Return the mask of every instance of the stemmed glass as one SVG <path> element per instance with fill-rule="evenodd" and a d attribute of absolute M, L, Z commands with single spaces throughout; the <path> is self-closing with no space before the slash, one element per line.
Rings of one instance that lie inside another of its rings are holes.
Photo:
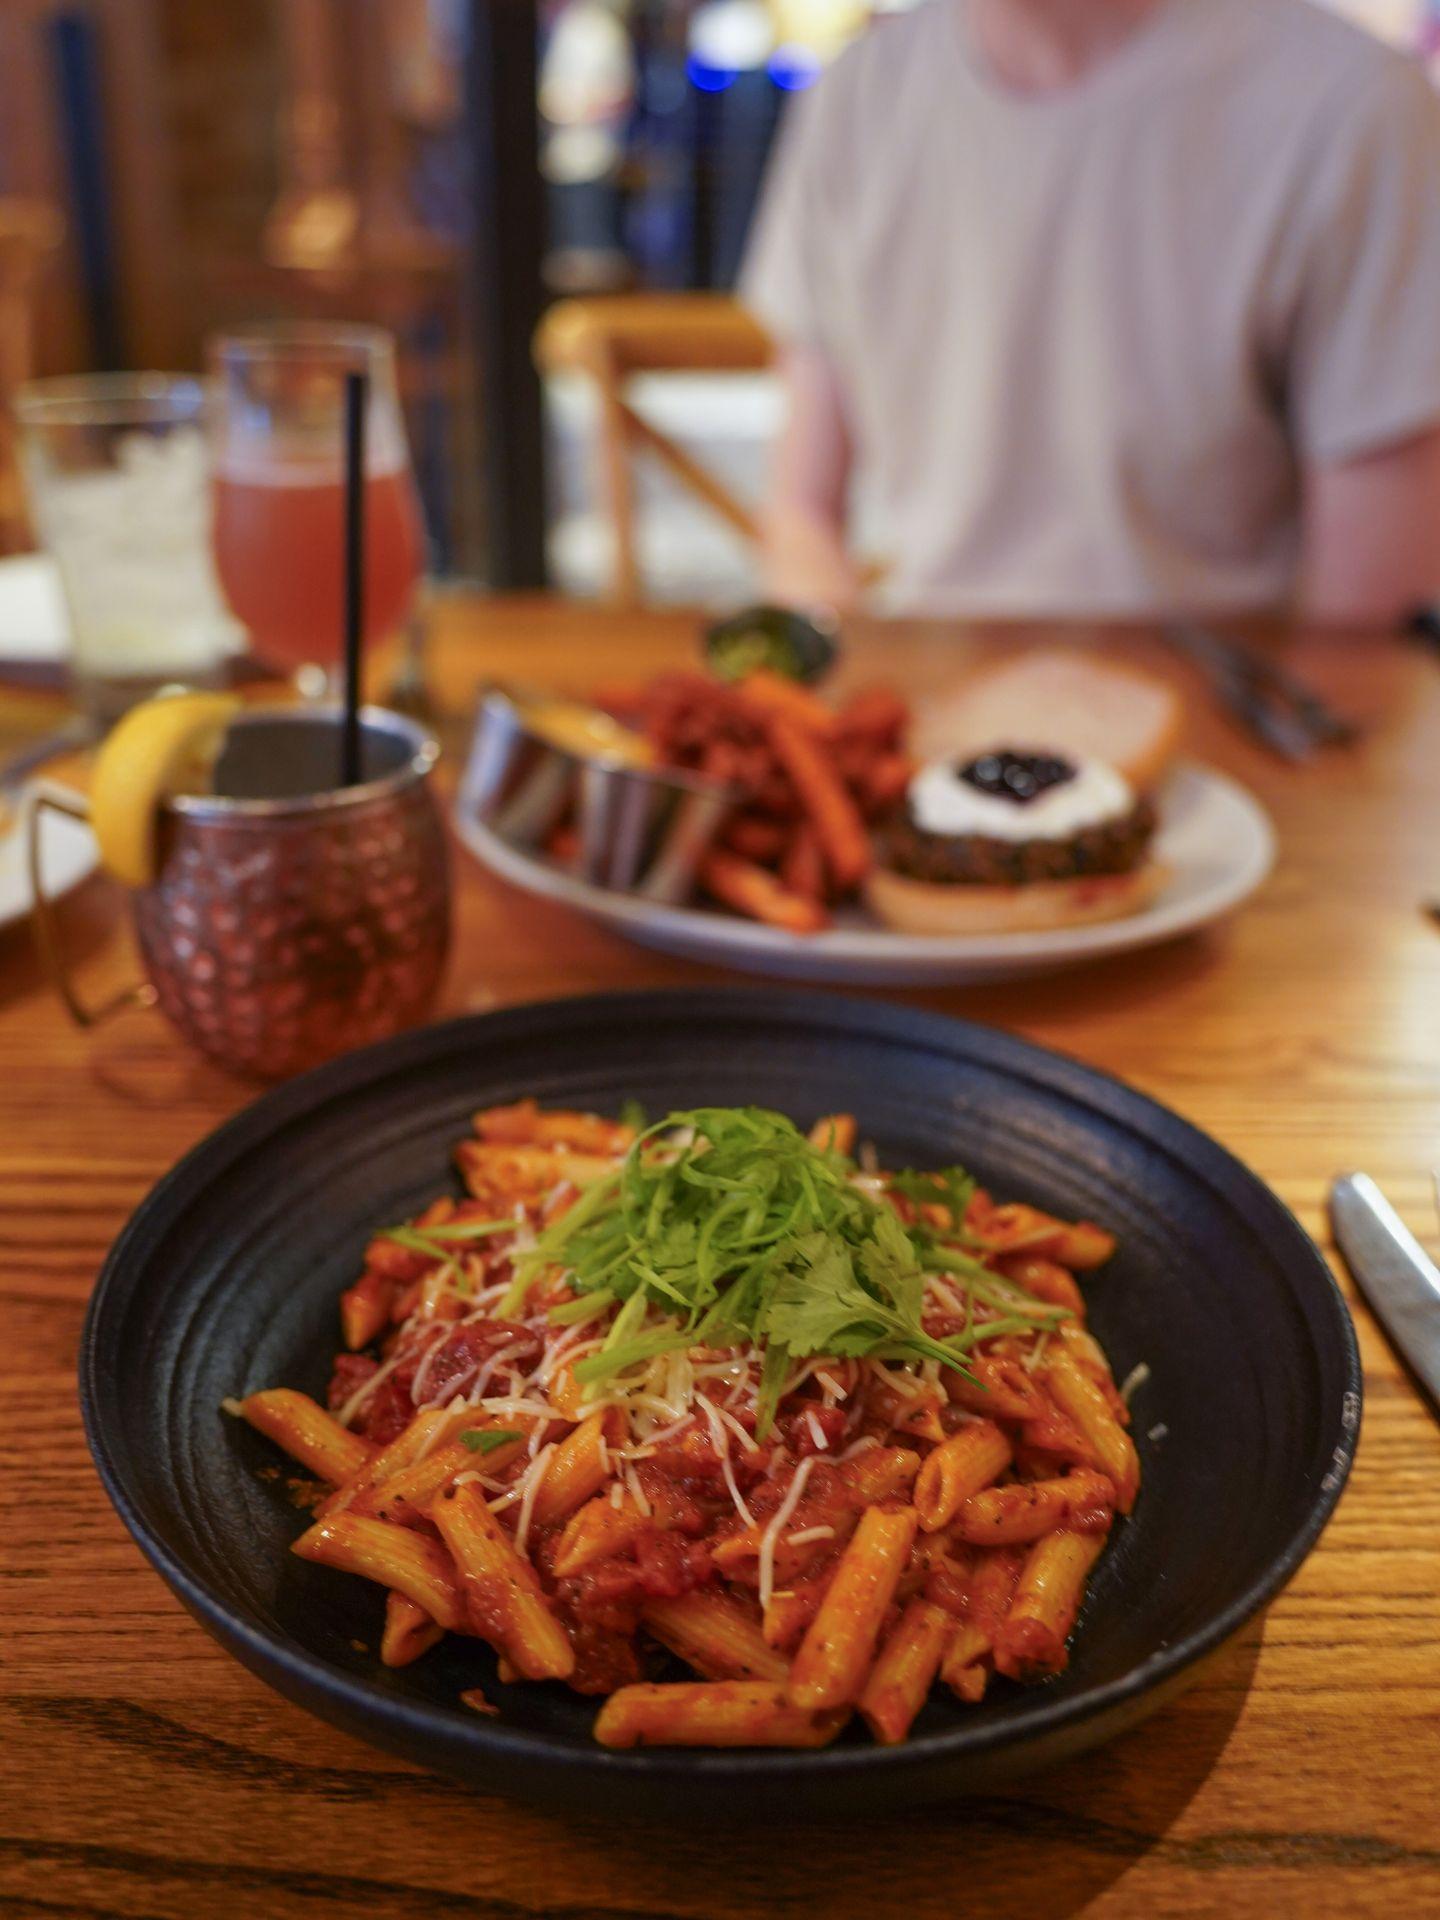
<path fill-rule="evenodd" d="M 215 381 L 214 543 L 218 571 L 230 608 L 249 631 L 254 651 L 271 664 L 292 668 L 305 692 L 321 690 L 326 682 L 313 663 L 338 660 L 343 608 L 343 393 L 345 372 L 361 368 L 370 376 L 366 436 L 364 641 L 367 645 L 397 629 L 412 603 L 422 564 L 421 522 L 396 387 L 393 342 L 381 329 L 291 323 L 225 333 L 210 345 L 210 362 Z"/>

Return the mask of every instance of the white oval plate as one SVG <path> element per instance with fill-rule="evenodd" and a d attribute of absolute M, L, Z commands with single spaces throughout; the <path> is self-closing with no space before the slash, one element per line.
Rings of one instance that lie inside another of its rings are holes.
<path fill-rule="evenodd" d="M 47 893 L 53 900 L 64 896 L 92 873 L 99 863 L 98 849 L 92 831 L 80 821 L 48 810 L 41 818 L 41 867 Z M 26 854 L 25 808 L 23 803 L 16 805 L 7 825 L 0 825 L 0 929 L 26 918 L 33 904 Z"/>
<path fill-rule="evenodd" d="M 774 977 L 854 985 L 919 986 L 972 983 L 1049 970 L 1162 942 L 1212 922 L 1231 911 L 1263 882 L 1274 861 L 1276 842 L 1270 819 L 1247 789 L 1213 769 L 1189 762 L 1178 767 L 1163 790 L 1154 854 L 1169 871 L 1168 884 L 1145 909 L 1126 918 L 1072 929 L 980 936 L 911 936 L 878 927 L 860 911 L 823 933 L 801 937 L 710 908 L 665 906 L 579 881 L 538 857 L 514 849 L 477 821 L 456 813 L 455 827 L 466 846 L 491 871 L 527 892 L 568 905 L 644 946 L 692 959 Z"/>

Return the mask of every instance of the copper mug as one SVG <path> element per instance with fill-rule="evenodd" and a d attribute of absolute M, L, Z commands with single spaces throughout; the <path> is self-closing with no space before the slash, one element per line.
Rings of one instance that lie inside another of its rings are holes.
<path fill-rule="evenodd" d="M 450 936 L 448 865 L 444 832 L 429 780 L 439 747 L 413 720 L 370 707 L 361 714 L 361 783 L 334 786 L 340 747 L 339 711 L 326 708 L 274 708 L 242 713 L 230 724 L 210 794 L 177 796 L 164 803 L 158 823 L 158 877 L 132 895 L 133 917 L 147 981 L 96 1007 L 85 1006 L 72 986 L 41 879 L 39 817 L 47 807 L 85 819 L 85 804 L 61 789 L 38 787 L 30 814 L 29 848 L 37 933 L 49 972 L 73 1018 L 86 1027 L 136 1003 L 157 1006 L 185 1038 L 220 1065 L 246 1076 L 277 1079 L 415 1023 L 431 1008 Z"/>

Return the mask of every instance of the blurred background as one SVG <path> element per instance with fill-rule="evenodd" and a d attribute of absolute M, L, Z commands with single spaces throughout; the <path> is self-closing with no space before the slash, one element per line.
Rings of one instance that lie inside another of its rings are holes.
<path fill-rule="evenodd" d="M 0 553 L 24 552 L 33 541 L 7 408 L 17 385 L 34 376 L 131 369 L 199 370 L 206 339 L 253 320 L 366 321 L 394 336 L 400 399 L 421 503 L 426 573 L 506 590 L 551 585 L 570 594 L 698 603 L 743 597 L 751 580 L 749 522 L 777 412 L 762 339 L 728 303 L 770 148 L 785 111 L 857 33 L 884 29 L 875 0 L 7 0 L 0 7 Z M 1440 79 L 1440 0 L 1324 0 L 1428 61 Z M 616 324 L 609 296 L 647 294 L 646 328 Z"/>

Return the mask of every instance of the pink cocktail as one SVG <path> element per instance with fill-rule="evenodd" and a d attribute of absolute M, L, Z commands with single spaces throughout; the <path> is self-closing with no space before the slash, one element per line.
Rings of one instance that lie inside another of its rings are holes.
<path fill-rule="evenodd" d="M 341 642 L 344 576 L 343 375 L 362 365 L 370 378 L 365 497 L 364 638 L 367 644 L 396 630 L 409 610 L 422 568 L 422 531 L 395 388 L 392 343 L 376 329 L 295 327 L 256 330 L 220 339 L 212 356 L 219 383 L 214 491 L 214 544 L 219 575 L 231 609 L 248 630 L 254 650 L 272 664 L 296 668 L 335 661 Z"/>

